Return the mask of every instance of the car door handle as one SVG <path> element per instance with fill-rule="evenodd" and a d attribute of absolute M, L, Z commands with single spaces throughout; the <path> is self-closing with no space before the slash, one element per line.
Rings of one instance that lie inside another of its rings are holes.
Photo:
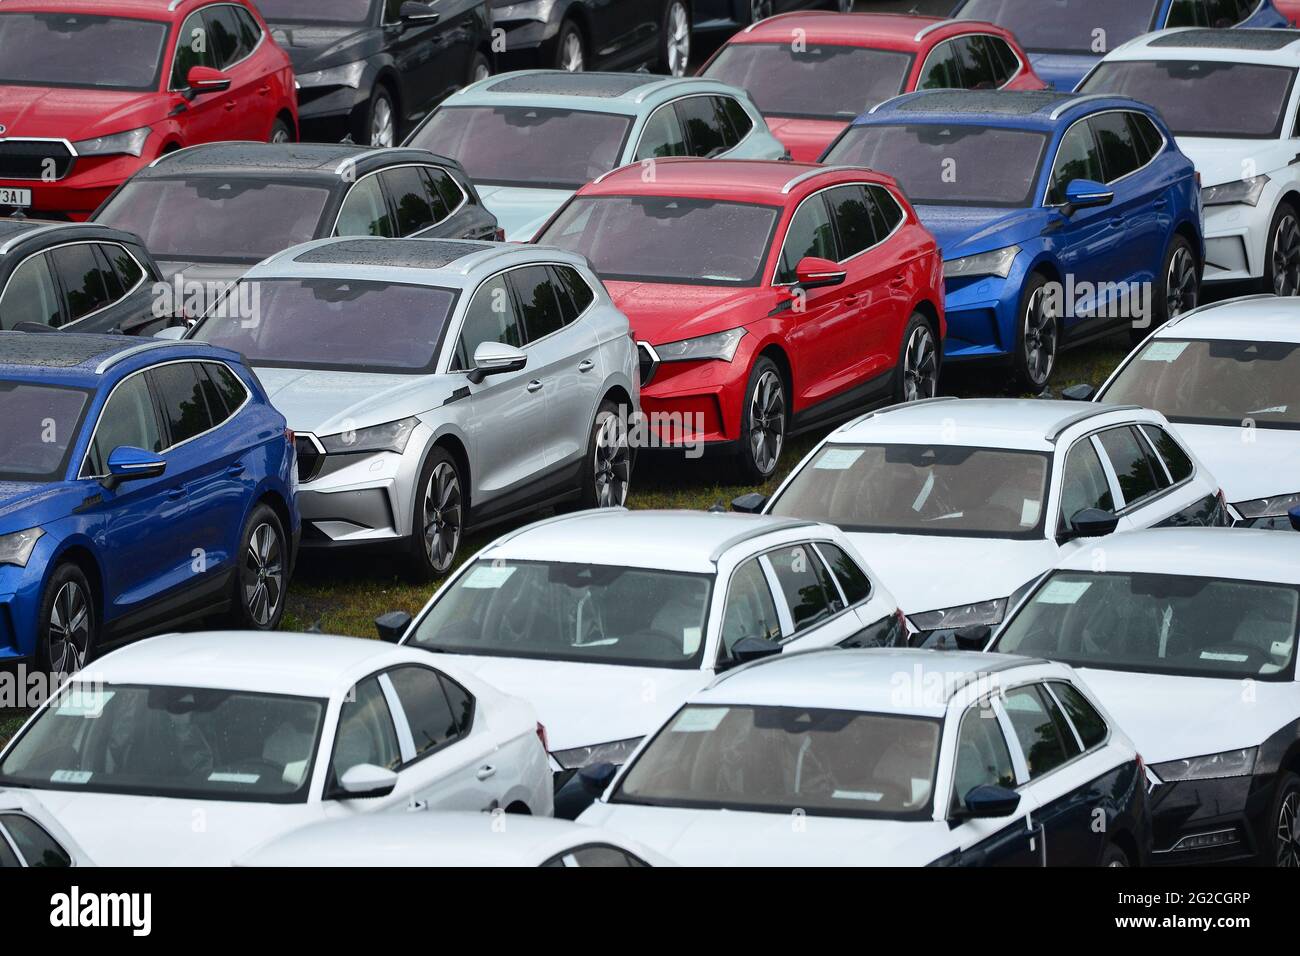
<path fill-rule="evenodd" d="M 237 106 L 237 102 L 233 100 L 227 101 L 224 105 L 225 111 L 233 111 Z"/>
<path fill-rule="evenodd" d="M 579 372 L 584 373 L 590 372 L 594 367 L 594 363 L 589 360 L 583 360 L 578 366 Z"/>
<path fill-rule="evenodd" d="M 168 490 L 167 495 L 168 500 L 175 501 L 182 500 L 186 494 L 185 488 L 181 487 L 179 488 L 173 488 Z"/>
<path fill-rule="evenodd" d="M 538 380 L 533 380 L 528 383 L 526 387 L 527 391 L 531 393 L 535 393 L 539 391 L 544 387 L 542 382 Z"/>
<path fill-rule="evenodd" d="M 271 87 L 268 85 L 262 87 L 257 90 L 258 94 L 262 96 L 268 96 L 271 92 Z"/>
<path fill-rule="evenodd" d="M 1115 216 L 1110 219 L 1110 225 L 1115 227 L 1119 227 L 1123 225 L 1126 220 L 1124 216 Z"/>
<path fill-rule="evenodd" d="M 899 289 L 904 288 L 908 282 L 907 276 L 897 276 L 890 280 L 889 285 L 890 289 Z"/>
<path fill-rule="evenodd" d="M 245 472 L 246 468 L 245 464 L 241 463 L 237 463 L 230 466 L 227 470 L 227 475 L 234 477 L 237 477 L 241 475 Z"/>
<path fill-rule="evenodd" d="M 493 776 L 496 772 L 496 767 L 489 765 L 483 765 L 476 773 L 476 779 L 480 781 L 486 780 Z"/>
<path fill-rule="evenodd" d="M 1155 209 L 1162 210 L 1168 207 L 1168 201 L 1165 199 L 1158 199 L 1153 204 Z"/>

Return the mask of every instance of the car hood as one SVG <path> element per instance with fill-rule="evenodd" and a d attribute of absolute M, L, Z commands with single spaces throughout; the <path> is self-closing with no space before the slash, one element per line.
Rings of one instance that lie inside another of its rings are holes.
<path fill-rule="evenodd" d="M 23 530 L 31 526 L 29 521 L 25 520 L 28 510 L 39 504 L 46 502 L 65 492 L 60 484 L 0 481 L 0 534 Z"/>
<path fill-rule="evenodd" d="M 892 866 L 925 865 L 949 852 L 948 825 L 933 821 L 900 821 L 854 819 L 809 815 L 795 818 L 789 813 L 705 810 L 596 803 L 579 817 L 579 823 L 602 826 L 642 842 L 683 866 L 820 866 L 869 865 Z"/>
<path fill-rule="evenodd" d="M 1247 430 L 1237 426 L 1218 426 L 1177 424 L 1173 427 L 1184 439 L 1194 454 L 1220 483 L 1228 502 L 1236 503 L 1277 495 L 1300 493 L 1300 433 L 1288 430 L 1257 428 Z"/>
<path fill-rule="evenodd" d="M 479 656 L 438 655 L 438 660 L 456 664 L 503 692 L 531 702 L 545 728 L 552 752 L 644 736 L 658 727 L 689 697 L 713 679 L 712 673 L 694 669 L 673 669 Z"/>
<path fill-rule="evenodd" d="M 128 131 L 164 119 L 165 99 L 155 92 L 130 92 L 88 89 L 52 88 L 0 85 L 0 122 L 9 138 L 50 138 L 76 141 Z"/>
<path fill-rule="evenodd" d="M 1177 145 L 1192 161 L 1201 178 L 1202 188 L 1243 180 L 1243 170 L 1255 170 L 1252 175 L 1267 174 L 1286 167 L 1295 159 L 1297 152 L 1294 141 L 1264 140 L 1240 140 L 1193 137 L 1177 137 Z"/>
<path fill-rule="evenodd" d="M 1058 558 L 1056 544 L 1045 539 L 1024 540 L 867 533 L 850 533 L 849 537 L 872 569 L 878 574 L 905 614 L 910 615 L 972 603 L 1009 597 L 1021 587 L 1055 565 Z"/>
<path fill-rule="evenodd" d="M 478 185 L 477 189 L 480 197 L 487 208 L 497 219 L 499 227 L 504 230 L 506 240 L 513 242 L 529 242 L 547 221 L 573 194 L 571 190 L 534 188 L 507 186 Z"/>
<path fill-rule="evenodd" d="M 1072 92 L 1084 77 L 1097 63 L 1102 57 L 1088 54 L 1073 54 L 1029 52 L 1029 56 L 1033 69 L 1049 87 L 1060 92 Z"/>
<path fill-rule="evenodd" d="M 356 61 L 376 52 L 377 42 L 374 29 L 363 26 L 330 26 L 271 23 L 272 35 L 276 42 L 289 55 L 296 73 L 300 74 Z"/>
<path fill-rule="evenodd" d="M 1174 676 L 1077 667 L 1078 673 L 1138 750 L 1148 765 L 1256 746 L 1279 729 L 1300 718 L 1300 694 L 1294 681 L 1279 682 L 1253 681 L 1247 689 L 1243 680 Z"/>
<path fill-rule="evenodd" d="M 992 251 L 1029 240 L 1041 233 L 1041 212 L 1034 209 L 1015 209 L 919 205 L 914 208 L 922 223 L 935 236 L 944 260 L 949 261 L 971 255 Z"/>
<path fill-rule="evenodd" d="M 448 399 L 454 389 L 451 380 L 436 376 L 271 368 L 254 364 L 256 372 L 272 403 L 286 418 L 289 427 L 294 431 L 325 435 L 387 423 L 422 413 Z"/>
<path fill-rule="evenodd" d="M 794 162 L 817 162 L 830 143 L 849 125 L 849 121 L 822 120 L 782 117 L 766 117 L 770 132 L 786 147 Z"/>
<path fill-rule="evenodd" d="M 724 331 L 748 324 L 769 310 L 753 303 L 759 297 L 776 295 L 769 290 L 746 287 L 691 285 L 656 282 L 606 281 L 605 285 L 618 309 L 627 315 L 634 337 L 657 345 Z"/>

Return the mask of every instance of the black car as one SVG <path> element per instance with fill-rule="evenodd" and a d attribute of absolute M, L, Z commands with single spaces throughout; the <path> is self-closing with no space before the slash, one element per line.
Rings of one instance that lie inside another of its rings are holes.
<path fill-rule="evenodd" d="M 497 48 L 497 65 L 503 70 L 550 68 L 574 71 L 595 70 L 619 70 L 647 66 L 675 76 L 685 75 L 691 54 L 691 0 L 492 0 L 494 27 L 504 31 L 504 49 Z"/>
<path fill-rule="evenodd" d="M 0 218 L 0 331 L 45 331 L 56 329 L 98 333 L 113 332 L 150 335 L 171 323 L 170 311 L 155 314 L 155 287 L 161 272 L 138 236 L 102 225 Z"/>
<path fill-rule="evenodd" d="M 343 144 L 218 143 L 195 146 L 161 158 L 128 180 L 108 198 L 92 218 L 97 222 L 137 233 L 158 261 L 164 279 L 183 288 L 187 316 L 257 262 L 296 244 L 333 236 L 419 237 L 499 240 L 496 218 L 484 207 L 473 184 L 457 161 L 424 150 L 407 148 L 375 149 Z"/>
<path fill-rule="evenodd" d="M 694 30 L 698 33 L 711 33 L 725 30 L 728 34 L 776 14 L 809 9 L 829 9 L 843 13 L 852 12 L 854 0 L 693 0 Z"/>
<path fill-rule="evenodd" d="M 258 8 L 271 27 L 274 38 L 291 57 L 297 77 L 301 138 L 335 143 L 347 139 L 362 145 L 393 146 L 400 142 L 406 130 L 453 90 L 489 75 L 492 51 L 490 0 L 435 0 L 427 3 L 398 0 L 257 0 Z"/>

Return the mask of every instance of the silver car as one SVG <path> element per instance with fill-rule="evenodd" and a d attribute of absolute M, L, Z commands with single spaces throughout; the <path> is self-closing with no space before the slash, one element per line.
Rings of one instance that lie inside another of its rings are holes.
<path fill-rule="evenodd" d="M 433 579 L 450 569 L 465 530 L 572 499 L 583 507 L 618 506 L 626 500 L 631 463 L 626 424 L 640 412 L 637 358 L 629 325 L 583 257 L 546 247 L 449 240 L 338 238 L 298 245 L 257 265 L 187 335 L 242 352 L 297 435 L 304 548 L 381 544 L 404 551 L 416 579 Z"/>

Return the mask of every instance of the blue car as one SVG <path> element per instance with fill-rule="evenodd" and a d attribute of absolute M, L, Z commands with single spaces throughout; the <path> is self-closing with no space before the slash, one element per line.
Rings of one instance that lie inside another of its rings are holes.
<path fill-rule="evenodd" d="M 957 18 L 990 21 L 1014 32 L 1028 54 L 1036 73 L 1054 89 L 1071 92 L 1104 55 L 1131 40 L 1153 30 L 1182 27 L 1240 28 L 1287 28 L 1290 24 L 1270 0 L 962 0 L 952 15 Z"/>
<path fill-rule="evenodd" d="M 103 335 L 0 332 L 0 663 L 30 658 L 49 673 L 70 674 L 110 643 L 177 627 L 198 617 L 222 613 L 238 628 L 271 629 L 279 623 L 301 528 L 295 504 L 296 460 L 292 434 L 238 354 L 202 344 Z"/>
<path fill-rule="evenodd" d="M 827 150 L 823 162 L 866 166 L 896 176 L 925 226 L 937 237 L 945 262 L 946 362 L 996 358 L 1011 366 L 1013 385 L 1019 391 L 1042 392 L 1061 349 L 1129 328 L 1135 338 L 1196 305 L 1204 262 L 1201 196 L 1193 167 L 1155 109 L 1125 97 L 1026 92 L 930 91 L 896 97 L 856 120 Z"/>

